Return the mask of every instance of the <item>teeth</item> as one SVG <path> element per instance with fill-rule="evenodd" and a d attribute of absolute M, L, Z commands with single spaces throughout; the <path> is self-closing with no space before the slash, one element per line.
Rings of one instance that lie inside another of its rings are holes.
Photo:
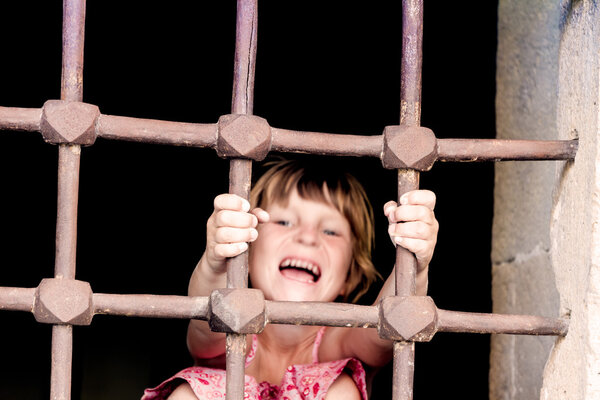
<path fill-rule="evenodd" d="M 286 267 L 290 266 L 290 267 L 306 269 L 312 273 L 316 276 L 320 275 L 318 266 L 308 261 L 295 259 L 288 259 L 290 258 L 286 259 L 281 263 L 281 267 Z"/>

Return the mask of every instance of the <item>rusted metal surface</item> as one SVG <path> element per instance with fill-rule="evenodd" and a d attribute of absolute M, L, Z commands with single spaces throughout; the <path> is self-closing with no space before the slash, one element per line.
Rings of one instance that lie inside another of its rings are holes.
<path fill-rule="evenodd" d="M 353 327 L 373 328 L 377 327 L 379 320 L 379 314 L 378 307 L 374 306 L 364 306 L 351 304 L 337 303 L 303 302 L 292 302 L 266 301 L 266 312 L 268 323 L 281 324 Z"/>
<path fill-rule="evenodd" d="M 127 295 L 98 293 L 93 295 L 94 314 L 116 315 L 132 317 L 165 318 L 197 319 L 208 320 L 209 312 L 209 297 L 197 297 L 154 295 L 137 295 L 133 294 Z"/>
<path fill-rule="evenodd" d="M 59 145 L 59 157 L 57 203 L 57 215 L 56 238 L 55 261 L 55 278 L 74 279 L 75 275 L 76 251 L 77 227 L 78 191 L 79 183 L 80 153 L 81 149 L 79 145 Z"/>
<path fill-rule="evenodd" d="M 234 76 L 231 114 L 244 114 L 249 115 L 253 114 L 254 80 L 256 53 L 257 21 L 258 6 L 257 0 L 238 0 L 237 5 L 236 30 L 236 41 L 234 63 Z M 226 352 L 226 400 L 242 399 L 244 394 L 246 341 L 245 335 L 232 334 L 227 335 Z M 248 199 L 250 193 L 252 162 L 248 160 L 235 159 L 230 161 L 229 192 Z M 228 261 L 227 282 L 227 288 L 246 288 L 248 284 L 248 251 Z"/>
<path fill-rule="evenodd" d="M 402 0 L 402 48 L 401 71 L 400 104 L 400 125 L 416 126 L 420 126 L 421 106 L 422 66 L 423 19 L 423 0 Z"/>
<path fill-rule="evenodd" d="M 259 161 L 264 159 L 267 155 L 271 146 L 271 131 L 267 121 L 262 118 L 251 115 L 242 115 L 230 114 L 219 117 L 218 126 L 217 154 L 221 157 L 231 157 L 249 159 Z"/>
<path fill-rule="evenodd" d="M 232 114 L 253 114 L 254 88 L 257 41 L 257 29 L 258 7 L 257 0 L 237 0 L 236 28 L 236 40 L 234 62 L 234 77 L 232 99 Z"/>
<path fill-rule="evenodd" d="M 520 160 L 574 160 L 578 146 L 578 140 L 565 140 L 545 141 L 523 140 L 481 139 L 438 139 L 438 151 L 439 155 L 438 160 L 443 161 L 497 161 Z"/>
<path fill-rule="evenodd" d="M 380 307 L 380 322 L 378 328 L 378 333 L 380 337 L 391 340 L 404 341 L 416 341 L 423 342 L 430 341 L 437 331 L 437 326 L 438 320 L 437 313 L 437 309 L 433 301 L 430 297 L 420 296 L 409 296 L 407 297 L 395 296 L 383 298 Z"/>
<path fill-rule="evenodd" d="M 25 311 L 32 312 L 35 299 L 36 288 L 27 288 L 5 287 L 0 287 L 0 310 L 21 311 Z"/>
<path fill-rule="evenodd" d="M 50 400 L 69 400 L 71 396 L 71 380 L 73 343 L 72 338 L 73 329 L 71 325 L 52 325 L 52 332 L 51 359 L 51 377 Z"/>
<path fill-rule="evenodd" d="M 107 139 L 159 144 L 164 144 L 180 146 L 201 147 L 208 147 L 212 148 L 216 147 L 217 139 L 217 124 L 201 124 L 176 122 L 134 118 L 128 117 L 105 115 L 100 115 L 96 127 L 98 136 Z"/>
<path fill-rule="evenodd" d="M 493 139 L 437 139 L 437 156 L 434 161 L 453 162 L 451 161 L 472 162 L 522 160 L 574 160 L 578 146 L 578 140 L 515 140 Z M 95 134 L 105 139 L 204 148 L 216 148 L 218 140 L 218 123 L 189 123 L 135 118 L 99 114 L 95 128 Z M 386 145 L 391 152 L 399 152 L 403 148 L 411 148 L 414 142 L 385 143 L 385 130 L 383 135 L 350 135 L 330 133 L 298 131 L 271 127 L 271 141 L 267 151 L 302 153 L 337 156 L 375 157 L 384 160 L 385 156 L 383 150 Z M 41 131 L 42 109 L 25 108 L 0 107 L 0 129 L 6 130 Z M 424 166 L 411 162 L 415 169 L 425 170 L 429 167 L 431 153 Z M 260 148 L 260 159 L 266 146 Z M 238 133 L 243 137 L 244 131 L 243 127 Z M 258 155 L 247 158 L 259 159 Z M 232 157 L 224 152 L 223 156 Z M 400 128 L 397 126 L 385 128 Z"/>
<path fill-rule="evenodd" d="M 36 291 L 33 313 L 36 321 L 43 323 L 81 325 L 88 325 L 92 322 L 93 310 L 92 290 L 90 285 L 86 282 L 69 279 L 53 278 L 55 279 L 43 279 Z"/>
<path fill-rule="evenodd" d="M 42 112 L 42 108 L 24 108 L 0 107 L 0 130 L 10 130 L 33 131 L 40 131 L 40 125 Z"/>
<path fill-rule="evenodd" d="M 256 334 L 261 332 L 264 328 L 266 324 L 265 301 L 262 291 L 257 289 L 233 289 L 228 288 L 215 290 L 211 293 L 210 300 L 210 313 L 209 324 L 212 331 L 219 332 L 243 334 Z"/>
<path fill-rule="evenodd" d="M 366 136 L 348 135 L 329 133 L 297 131 L 284 129 L 272 128 L 272 143 L 271 150 L 282 152 L 305 153 L 324 155 L 343 156 L 358 156 L 381 157 L 382 147 L 382 135 Z"/>
<path fill-rule="evenodd" d="M 96 138 L 96 122 L 100 114 L 98 106 L 80 102 L 73 102 L 53 100 L 49 100 L 44 105 L 42 109 L 42 116 L 40 130 L 45 141 L 49 143 L 56 144 L 64 143 L 69 144 L 90 145 L 94 143 Z"/>
<path fill-rule="evenodd" d="M 83 95 L 83 74 L 85 20 L 86 4 L 85 0 L 63 0 L 63 24 L 62 47 L 62 65 L 61 88 L 61 99 L 70 102 L 81 102 Z"/>
<path fill-rule="evenodd" d="M 413 388 L 415 351 L 415 346 L 414 342 L 395 341 L 393 347 L 393 367 L 392 390 L 392 399 L 413 399 Z"/>
<path fill-rule="evenodd" d="M 426 171 L 430 170 L 437 158 L 437 144 L 435 136 L 430 129 L 417 126 L 401 125 L 399 126 L 389 126 L 384 129 L 383 140 L 383 149 L 381 157 L 384 168 L 393 169 L 412 169 L 420 171 Z"/>
<path fill-rule="evenodd" d="M 400 126 L 416 127 L 420 126 L 421 88 L 423 17 L 423 0 L 402 0 L 402 48 L 401 71 L 400 110 Z M 414 369 L 414 344 L 406 344 L 394 342 L 393 392 L 391 397 L 395 400 L 412 400 Z M 413 253 L 397 245 L 395 269 L 395 292 L 397 296 L 410 296 L 415 295 L 417 263 Z M 416 170 L 400 169 L 398 173 L 398 204 L 404 192 L 419 189 L 419 174 Z"/>
<path fill-rule="evenodd" d="M 566 336 L 569 324 L 568 320 L 560 318 L 546 318 L 537 316 L 473 313 L 451 311 L 438 309 L 438 331 L 443 332 L 497 333 L 510 334 L 537 335 L 549 335 Z"/>
<path fill-rule="evenodd" d="M 396 295 L 401 296 L 411 296 L 415 294 L 416 288 L 416 274 L 417 264 L 415 256 L 411 252 L 400 246 L 397 246 L 396 254 L 395 273 L 395 285 Z M 400 199 L 402 195 L 409 191 L 419 189 L 419 171 L 403 169 L 398 171 L 398 203 L 400 203 Z"/>

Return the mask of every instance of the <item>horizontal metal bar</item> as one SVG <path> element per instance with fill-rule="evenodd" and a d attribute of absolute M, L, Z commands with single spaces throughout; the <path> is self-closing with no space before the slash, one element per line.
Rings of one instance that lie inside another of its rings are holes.
<path fill-rule="evenodd" d="M 307 302 L 296 302 L 266 301 L 266 309 L 267 319 L 268 323 L 281 324 L 308 325 L 370 328 L 377 327 L 379 319 L 379 310 L 377 306 L 364 306 L 351 304 L 341 303 Z"/>
<path fill-rule="evenodd" d="M 524 315 L 490 314 L 461 312 L 438 309 L 438 332 L 445 332 L 487 333 L 502 334 L 545 335 L 551 335 L 566 336 L 569 324 L 568 320 L 557 318 L 548 318 L 536 316 Z"/>
<path fill-rule="evenodd" d="M 118 315 L 136 317 L 171 318 L 208 320 L 208 297 L 167 296 L 165 295 L 125 295 L 97 293 L 93 295 L 94 312 L 97 314 Z"/>
<path fill-rule="evenodd" d="M 22 108 L 0 107 L 0 130 L 40 131 L 40 127 L 42 112 L 42 108 Z"/>
<path fill-rule="evenodd" d="M 367 156 L 380 158 L 383 147 L 383 135 L 364 136 L 314 132 L 296 131 L 283 129 L 271 128 L 272 140 L 271 150 L 285 152 L 318 154 L 323 155 L 352 156 Z"/>
<path fill-rule="evenodd" d="M 96 127 L 97 136 L 107 139 L 130 141 L 149 143 L 197 147 L 215 147 L 217 140 L 217 124 L 203 124 L 175 122 L 106 115 L 100 115 Z"/>
<path fill-rule="evenodd" d="M 379 308 L 375 306 L 366 306 L 342 303 L 265 301 L 266 322 L 276 324 L 284 324 L 376 328 L 379 322 Z M 437 332 L 452 332 L 537 335 L 552 335 L 565 336 L 568 330 L 569 321 L 561 318 L 549 318 L 537 316 L 484 313 L 474 313 L 437 309 L 438 320 L 437 325 Z M 201 297 L 131 294 L 114 294 L 94 293 L 93 298 L 94 313 L 98 314 L 161 318 L 196 319 L 207 320 L 209 316 L 209 297 Z M 32 312 L 35 299 L 35 288 L 0 287 L 0 310 L 24 311 Z"/>
<path fill-rule="evenodd" d="M 578 140 L 515 140 L 493 139 L 437 139 L 438 149 L 438 161 L 480 162 L 487 161 L 532 160 L 573 160 L 578 147 Z M 216 123 L 210 124 L 186 123 L 106 115 L 100 115 L 96 127 L 97 136 L 107 139 L 183 146 L 215 148 L 218 136 L 218 127 Z M 361 156 L 381 158 L 383 147 L 383 135 L 349 135 L 332 133 L 308 132 L 276 128 L 271 128 L 272 139 L 270 151 L 341 156 Z M 11 130 L 39 131 L 42 109 L 0 107 L 0 129 Z"/>
<path fill-rule="evenodd" d="M 578 140 L 555 140 L 551 141 L 529 140 L 478 139 L 438 139 L 438 161 L 460 161 L 469 162 L 523 160 L 571 160 L 575 158 L 578 146 Z"/>
<path fill-rule="evenodd" d="M 34 304 L 36 288 L 28 288 L 6 287 L 0 287 L 0 310 L 19 311 L 25 311 L 32 312 Z"/>

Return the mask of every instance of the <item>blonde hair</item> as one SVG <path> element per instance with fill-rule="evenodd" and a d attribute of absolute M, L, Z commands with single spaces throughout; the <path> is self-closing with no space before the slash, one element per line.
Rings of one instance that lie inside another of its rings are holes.
<path fill-rule="evenodd" d="M 361 184 L 351 174 L 331 172 L 331 168 L 324 169 L 302 164 L 297 161 L 286 160 L 268 163 L 271 167 L 256 183 L 252 189 L 250 199 L 253 207 L 266 208 L 273 204 L 279 204 L 285 207 L 294 188 L 301 198 L 320 202 L 331 205 L 341 213 L 350 224 L 352 236 L 352 259 L 342 296 L 344 301 L 348 301 L 351 294 L 356 293 L 351 302 L 355 302 L 368 291 L 370 285 L 380 276 L 373 264 L 371 258 L 371 253 L 374 241 L 374 219 L 372 207 Z"/>

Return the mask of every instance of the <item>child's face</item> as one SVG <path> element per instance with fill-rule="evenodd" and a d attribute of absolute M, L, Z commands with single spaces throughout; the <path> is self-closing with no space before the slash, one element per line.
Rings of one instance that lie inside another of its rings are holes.
<path fill-rule="evenodd" d="M 350 225 L 346 218 L 333 206 L 310 200 L 302 199 L 295 189 L 290 196 L 287 207 L 275 203 L 266 209 L 270 215 L 270 222 L 258 226 L 259 237 L 251 246 L 249 265 L 253 287 L 261 289 L 268 300 L 291 301 L 332 301 L 342 293 L 352 258 L 352 239 Z"/>

